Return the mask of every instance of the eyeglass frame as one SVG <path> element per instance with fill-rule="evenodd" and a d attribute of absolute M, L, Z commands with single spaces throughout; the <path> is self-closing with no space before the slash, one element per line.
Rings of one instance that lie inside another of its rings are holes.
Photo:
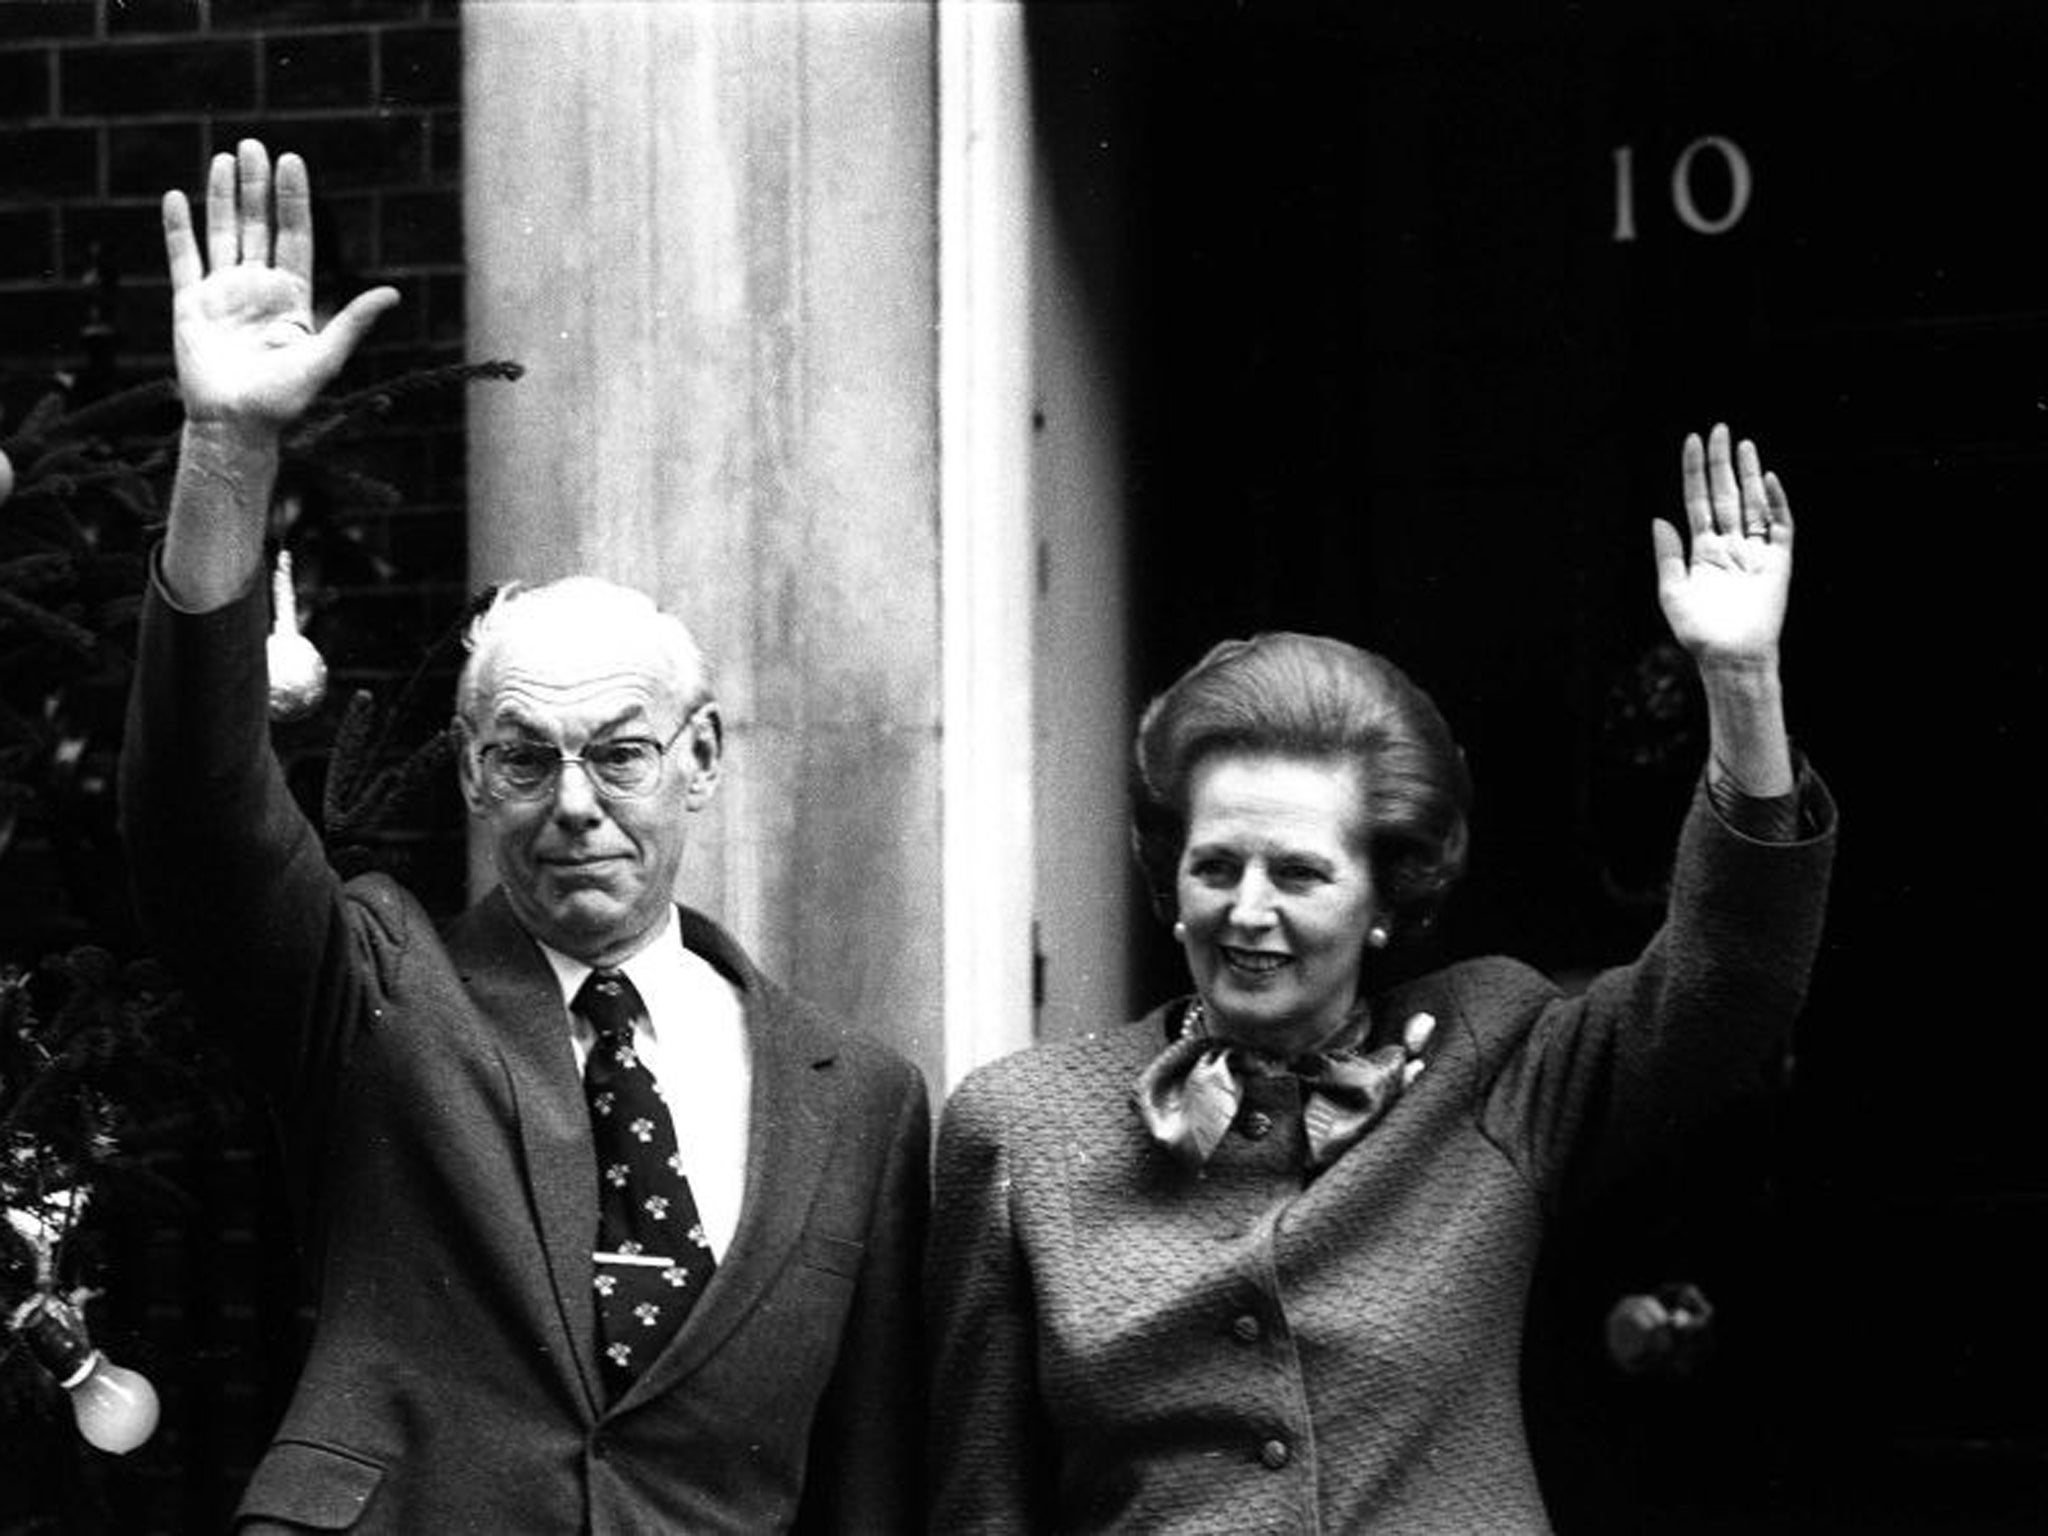
<path fill-rule="evenodd" d="M 643 742 L 655 748 L 656 770 L 643 788 L 628 790 L 607 783 L 601 774 L 591 769 L 584 754 L 594 745 L 587 742 L 583 752 L 567 752 L 557 745 L 534 737 L 521 742 L 474 742 L 480 785 L 496 800 L 520 804 L 540 804 L 554 797 L 559 791 L 566 767 L 572 763 L 581 768 L 593 794 L 608 801 L 643 801 L 652 797 L 662 782 L 671 749 L 711 706 L 710 700 L 702 700 L 687 711 L 682 721 L 664 742 L 647 735 L 610 736 L 594 744 L 601 747 Z M 524 794 L 502 784 L 491 769 L 490 754 L 514 746 L 536 749 L 546 747 L 554 752 L 553 768 L 545 780 L 532 791 Z"/>

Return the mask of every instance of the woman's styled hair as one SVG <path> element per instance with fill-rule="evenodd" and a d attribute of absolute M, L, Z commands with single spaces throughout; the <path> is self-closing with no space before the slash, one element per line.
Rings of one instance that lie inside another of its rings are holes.
<path fill-rule="evenodd" d="M 1435 704 L 1393 664 L 1373 653 L 1329 637 L 1275 631 L 1219 644 L 1146 707 L 1138 725 L 1130 790 L 1132 844 L 1158 911 L 1166 918 L 1174 912 L 1177 865 L 1185 843 L 1190 785 L 1196 767 L 1218 753 L 1260 754 L 1352 764 L 1364 789 L 1356 823 L 1375 885 L 1387 903 L 1393 936 L 1412 936 L 1430 923 L 1465 867 L 1471 787 L 1465 761 Z"/>

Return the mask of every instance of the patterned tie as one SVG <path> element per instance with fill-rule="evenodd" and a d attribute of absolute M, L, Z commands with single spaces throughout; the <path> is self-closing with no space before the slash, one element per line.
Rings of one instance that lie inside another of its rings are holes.
<path fill-rule="evenodd" d="M 703 1289 L 716 1265 L 682 1166 L 671 1116 L 633 1045 L 634 1022 L 646 1016 L 644 1006 L 631 981 L 620 972 L 600 970 L 587 977 L 571 1007 L 594 1027 L 597 1037 L 585 1065 L 584 1082 L 600 1179 L 600 1207 L 596 1238 L 594 1278 L 602 1372 L 614 1398 L 620 1394 L 671 1337 Z"/>

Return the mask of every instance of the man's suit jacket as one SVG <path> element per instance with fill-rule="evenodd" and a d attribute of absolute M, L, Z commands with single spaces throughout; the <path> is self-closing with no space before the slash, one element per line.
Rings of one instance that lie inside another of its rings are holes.
<path fill-rule="evenodd" d="M 150 594 L 123 766 L 123 810 L 142 917 L 204 1014 L 229 1030 L 274 1107 L 302 1217 L 318 1317 L 301 1381 L 239 1512 L 252 1526 L 399 1532 L 897 1530 L 916 1526 L 922 1430 L 916 1286 L 926 1195 L 928 1108 L 922 1078 L 901 1058 L 780 991 L 714 923 L 683 908 L 684 941 L 741 989 L 754 1078 L 745 1202 L 731 1249 L 679 1334 L 620 1400 L 608 1404 L 596 1368 L 591 1250 L 599 1198 L 586 1112 L 557 982 L 499 892 L 440 931 L 402 887 L 379 875 L 342 883 L 288 792 L 267 741 L 261 592 L 212 615 L 181 615 Z"/>

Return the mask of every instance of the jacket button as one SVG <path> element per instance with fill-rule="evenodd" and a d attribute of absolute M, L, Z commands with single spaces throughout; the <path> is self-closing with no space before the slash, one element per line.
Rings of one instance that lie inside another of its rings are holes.
<path fill-rule="evenodd" d="M 1236 1340 L 1247 1344 L 1257 1342 L 1262 1334 L 1262 1327 L 1258 1318 L 1249 1312 L 1235 1318 L 1230 1328 Z"/>
<path fill-rule="evenodd" d="M 1278 1438 L 1266 1440 L 1260 1449 L 1259 1458 L 1262 1464 L 1269 1469 L 1277 1471 L 1287 1466 L 1291 1458 L 1291 1450 L 1287 1442 Z"/>
<path fill-rule="evenodd" d="M 1254 1110 L 1244 1116 L 1241 1126 L 1242 1134 L 1254 1141 L 1263 1139 L 1270 1133 L 1273 1124 L 1271 1116 L 1267 1112 Z"/>

